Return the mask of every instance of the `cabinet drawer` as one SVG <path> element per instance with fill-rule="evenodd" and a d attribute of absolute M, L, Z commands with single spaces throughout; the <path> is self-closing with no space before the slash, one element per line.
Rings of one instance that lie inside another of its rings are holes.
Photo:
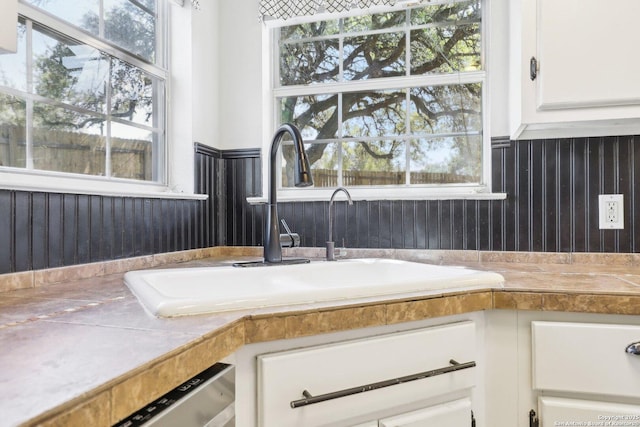
<path fill-rule="evenodd" d="M 475 361 L 477 357 L 475 323 L 468 321 L 436 327 L 277 353 L 258 356 L 258 424 L 263 427 L 313 427 L 355 418 L 374 412 L 388 410 L 439 395 L 471 388 L 476 384 L 476 368 L 472 367 L 345 396 L 292 409 L 291 402 L 303 398 L 303 391 L 307 390 L 311 395 L 316 396 L 381 382 L 450 366 L 451 358 L 460 363 Z"/>
<path fill-rule="evenodd" d="M 607 402 L 551 397 L 540 397 L 539 401 L 540 417 L 545 426 L 560 426 L 564 425 L 587 426 L 635 426 L 640 425 L 640 406 L 634 405 Z"/>
<path fill-rule="evenodd" d="M 533 353 L 532 357 L 533 367 L 533 389 L 588 393 L 593 393 L 618 396 L 640 397 L 640 356 L 629 354 L 625 350 L 629 344 L 640 341 L 640 326 L 604 324 L 555 322 L 532 322 Z"/>

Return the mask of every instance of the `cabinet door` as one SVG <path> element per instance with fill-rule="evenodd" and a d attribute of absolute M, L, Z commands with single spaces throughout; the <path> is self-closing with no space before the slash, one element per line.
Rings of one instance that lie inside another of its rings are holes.
<path fill-rule="evenodd" d="M 640 36 L 637 30 L 637 18 L 640 14 L 640 2 L 636 0 L 612 0 L 605 2 L 598 0 L 537 0 L 537 57 L 540 69 L 537 90 L 537 108 L 542 109 L 551 109 L 636 104 L 640 103 L 640 85 L 637 78 L 640 73 L 640 56 L 633 53 L 640 41 Z"/>
<path fill-rule="evenodd" d="M 510 106 L 509 122 L 511 139 L 529 139 L 618 135 L 633 135 L 640 132 L 640 88 L 637 77 L 640 73 L 640 56 L 631 54 L 640 41 L 640 36 L 636 30 L 636 18 L 640 13 L 640 2 L 633 0 L 613 0 L 606 2 L 595 0 L 509 0 L 510 54 L 509 58 Z M 537 59 L 536 75 L 533 81 L 531 77 L 531 58 Z"/>
<path fill-rule="evenodd" d="M 471 402 L 469 398 L 464 398 L 418 410 L 379 420 L 379 427 L 460 427 L 471 426 Z"/>
<path fill-rule="evenodd" d="M 635 426 L 640 425 L 640 406 L 635 405 L 606 402 L 564 398 L 550 397 L 541 397 L 539 401 L 540 415 L 540 419 L 543 426 L 561 426 L 565 425 L 586 426 Z"/>
<path fill-rule="evenodd" d="M 625 350 L 628 345 L 640 340 L 640 326 L 628 325 L 567 322 L 543 322 L 533 321 L 532 326 L 532 335 L 533 349 L 532 358 L 533 388 L 538 390 L 580 393 L 594 393 L 635 398 L 640 398 L 640 356 L 629 354 Z"/>

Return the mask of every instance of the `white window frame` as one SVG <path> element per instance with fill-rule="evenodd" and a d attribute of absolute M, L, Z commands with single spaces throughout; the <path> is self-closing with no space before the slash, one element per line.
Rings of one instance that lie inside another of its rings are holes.
<path fill-rule="evenodd" d="M 168 1 L 162 0 L 158 2 L 158 28 L 161 33 L 158 37 L 156 66 L 139 59 L 135 55 L 126 53 L 116 46 L 90 35 L 79 28 L 26 3 L 18 2 L 18 14 L 115 57 L 131 64 L 164 81 L 165 91 L 160 113 L 163 118 L 164 138 L 163 148 L 158 161 L 153 167 L 161 169 L 161 181 L 145 181 L 112 177 L 105 177 L 13 167 L 0 167 L 0 188 L 13 190 L 81 194 L 97 194 L 111 196 L 176 198 L 192 198 L 201 199 L 205 196 L 182 192 L 183 188 L 173 189 L 171 173 L 172 169 L 169 154 L 171 150 L 169 103 L 170 99 L 170 76 L 168 55 L 170 42 L 169 33 L 169 21 L 170 13 Z"/>
<path fill-rule="evenodd" d="M 500 193 L 491 193 L 491 146 L 489 88 L 488 80 L 489 70 L 486 50 L 490 44 L 489 35 L 490 21 L 488 0 L 482 0 L 482 23 L 481 28 L 482 48 L 481 55 L 483 66 L 483 71 L 445 75 L 435 78 L 430 75 L 428 84 L 436 84 L 481 82 L 483 90 L 482 98 L 483 136 L 481 184 L 406 185 L 402 186 L 350 187 L 348 189 L 354 199 L 362 200 L 425 199 L 503 199 L 507 195 Z M 408 7 L 415 6 L 415 2 L 400 2 L 395 6 L 375 6 L 365 10 L 358 9 L 341 13 L 320 13 L 313 16 L 292 18 L 285 20 L 264 20 L 262 28 L 262 58 L 263 118 L 262 171 L 263 197 L 250 199 L 254 204 L 266 200 L 268 184 L 268 155 L 273 133 L 279 124 L 277 116 L 277 98 L 299 94 L 296 87 L 284 87 L 276 88 L 277 68 L 274 52 L 276 48 L 274 30 L 282 26 L 375 13 L 401 10 Z M 335 188 L 282 188 L 278 185 L 278 201 L 301 201 L 328 200 Z M 389 79 L 382 81 L 372 79 L 364 81 L 350 82 L 348 91 L 355 90 L 389 88 Z M 305 87 L 305 94 L 321 93 L 344 92 L 345 83 L 336 83 Z M 423 76 L 394 77 L 393 86 L 401 88 L 424 85 Z M 429 1 L 428 4 L 447 3 L 443 1 Z"/>

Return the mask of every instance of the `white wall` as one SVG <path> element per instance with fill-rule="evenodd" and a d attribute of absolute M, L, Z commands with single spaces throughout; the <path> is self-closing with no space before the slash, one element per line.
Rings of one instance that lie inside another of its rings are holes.
<path fill-rule="evenodd" d="M 192 12 L 193 63 L 192 78 L 193 83 L 192 94 L 192 107 L 193 141 L 216 147 L 219 139 L 220 106 L 219 85 L 220 81 L 219 68 L 222 56 L 219 51 L 219 6 L 220 0 L 204 0 L 200 2 L 201 8 Z"/>
<path fill-rule="evenodd" d="M 219 0 L 219 20 L 217 24 L 220 44 L 219 55 L 219 133 L 215 146 L 222 149 L 260 148 L 262 144 L 262 89 L 261 85 L 262 71 L 262 25 L 259 21 L 258 6 L 257 0 Z"/>
<path fill-rule="evenodd" d="M 169 183 L 172 190 L 180 192 L 193 192 L 194 156 L 193 144 L 197 142 L 213 146 L 220 140 L 219 133 L 220 112 L 219 107 L 219 65 L 221 56 L 218 48 L 219 22 L 218 9 L 219 1 L 201 1 L 201 8 L 196 11 L 187 0 L 183 7 L 170 3 L 171 27 L 170 65 L 172 78 L 169 90 L 169 159 Z"/>
<path fill-rule="evenodd" d="M 168 86 L 168 113 L 169 117 L 167 131 L 168 139 L 168 183 L 171 191 L 192 193 L 194 184 L 193 174 L 194 170 L 193 150 L 188 148 L 192 145 L 193 137 L 192 110 L 192 59 L 193 55 L 191 31 L 192 26 L 191 11 L 188 3 L 182 8 L 170 2 L 170 30 L 171 34 L 169 50 L 171 79 Z"/>
<path fill-rule="evenodd" d="M 509 0 L 487 0 L 490 2 L 489 17 L 491 23 L 488 52 L 489 62 L 486 68 L 489 74 L 490 106 L 490 112 L 491 116 L 490 125 L 491 136 L 496 137 L 509 136 L 509 118 L 508 113 L 509 109 L 508 92 L 509 73 L 508 58 L 510 37 L 508 24 L 509 6 Z"/>

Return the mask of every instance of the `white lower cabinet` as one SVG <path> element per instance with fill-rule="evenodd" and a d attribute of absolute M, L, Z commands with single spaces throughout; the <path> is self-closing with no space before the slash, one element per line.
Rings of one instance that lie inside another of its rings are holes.
<path fill-rule="evenodd" d="M 476 361 L 479 355 L 476 340 L 476 325 L 473 320 L 305 348 L 257 355 L 258 427 L 373 426 L 390 427 L 395 426 L 454 427 L 471 426 L 472 390 L 479 382 Z"/>
<path fill-rule="evenodd" d="M 640 325 L 561 321 L 532 321 L 531 325 L 532 349 L 531 385 L 533 394 L 537 396 L 538 413 L 529 424 L 535 425 L 536 417 L 541 427 L 562 426 L 640 426 L 640 355 L 634 354 L 627 349 L 635 343 L 640 353 Z"/>

